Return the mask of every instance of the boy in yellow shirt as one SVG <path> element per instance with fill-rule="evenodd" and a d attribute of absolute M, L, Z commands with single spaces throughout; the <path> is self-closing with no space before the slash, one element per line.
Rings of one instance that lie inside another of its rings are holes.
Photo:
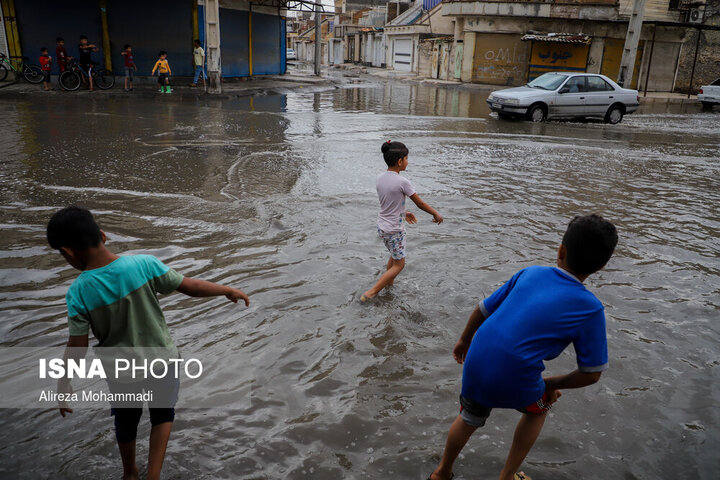
<path fill-rule="evenodd" d="M 171 93 L 172 91 L 169 84 L 169 78 L 171 71 L 169 64 L 167 60 L 167 52 L 162 50 L 159 54 L 159 58 L 153 68 L 151 75 L 154 75 L 156 70 L 158 71 L 158 83 L 160 87 L 159 92 L 163 93 Z"/>

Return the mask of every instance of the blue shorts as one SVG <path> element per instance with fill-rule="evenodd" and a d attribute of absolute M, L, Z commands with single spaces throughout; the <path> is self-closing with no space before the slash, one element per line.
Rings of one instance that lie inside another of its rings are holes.
<path fill-rule="evenodd" d="M 393 260 L 400 260 L 405 258 L 406 254 L 406 248 L 405 233 L 404 231 L 392 233 L 386 233 L 378 228 L 378 235 L 383 241 Z"/>

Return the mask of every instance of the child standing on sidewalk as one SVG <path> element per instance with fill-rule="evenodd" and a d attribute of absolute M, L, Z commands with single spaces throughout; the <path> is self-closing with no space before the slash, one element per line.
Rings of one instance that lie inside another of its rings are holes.
<path fill-rule="evenodd" d="M 205 61 L 204 59 L 205 55 L 204 50 L 201 46 L 200 40 L 196 39 L 194 42 L 193 58 L 193 62 L 195 66 L 195 73 L 193 81 L 191 85 L 192 87 L 196 87 L 199 79 L 202 74 L 203 85 L 205 88 L 207 76 L 204 69 L 204 65 Z"/>
<path fill-rule="evenodd" d="M 160 87 L 159 92 L 163 93 L 171 93 L 172 91 L 169 84 L 169 77 L 171 74 L 171 70 L 168 63 L 167 58 L 167 52 L 162 50 L 159 54 L 159 58 L 152 70 L 151 75 L 154 75 L 156 70 L 158 71 L 158 83 Z"/>
<path fill-rule="evenodd" d="M 79 64 L 86 74 L 89 85 L 89 92 L 94 90 L 92 71 L 96 63 L 92 59 L 92 52 L 98 52 L 98 47 L 94 44 L 90 44 L 87 37 L 81 34 L 78 48 L 79 52 Z M 83 83 L 85 80 L 83 77 Z"/>
<path fill-rule="evenodd" d="M 237 289 L 183 276 L 151 255 L 116 255 L 105 246 L 106 235 L 98 226 L 89 210 L 72 205 L 55 213 L 47 225 L 47 239 L 51 247 L 57 250 L 71 266 L 81 271 L 68 290 L 66 297 L 69 332 L 66 355 L 78 359 L 86 354 L 91 329 L 98 342 L 97 347 L 136 349 L 139 353 L 143 348 L 177 352 L 171 336 L 158 299 L 158 293 L 167 294 L 177 291 L 192 297 L 224 296 L 233 303 L 240 301 L 249 306 L 248 295 Z M 147 472 L 147 480 L 159 480 L 169 438 L 175 415 L 178 387 L 170 388 L 157 388 L 148 404 L 151 425 Z M 124 480 L 139 480 L 138 469 L 135 461 L 137 428 L 142 414 L 142 402 L 129 408 L 111 405 L 111 414 L 114 418 L 116 439 L 122 459 Z M 71 392 L 69 378 L 61 378 L 58 383 L 58 392 Z M 64 417 L 72 411 L 67 404 L 60 404 L 60 414 Z M 112 392 L 113 387 L 108 376 L 108 382 Z"/>
<path fill-rule="evenodd" d="M 405 200 L 407 196 L 415 203 L 417 207 L 433 216 L 433 222 L 440 224 L 444 219 L 438 212 L 423 201 L 415 191 L 410 181 L 399 174 L 407 168 L 409 163 L 408 159 L 409 151 L 403 143 L 387 141 L 381 147 L 384 159 L 388 167 L 387 171 L 377 177 L 376 187 L 380 203 L 380 211 L 377 225 L 378 235 L 383 241 L 390 254 L 386 267 L 386 271 L 372 288 L 364 293 L 359 300 L 363 302 L 375 297 L 382 289 L 393 284 L 395 279 L 405 266 L 405 222 L 415 224 L 417 220 L 414 214 L 405 210 Z"/>
<path fill-rule="evenodd" d="M 124 56 L 124 67 L 125 79 L 124 88 L 125 92 L 133 90 L 133 82 L 134 74 L 137 70 L 134 60 L 134 56 L 131 45 L 127 44 L 124 47 L 124 51 L 120 53 Z"/>
<path fill-rule="evenodd" d="M 52 57 L 49 56 L 47 48 L 43 47 L 41 49 L 41 55 L 39 61 L 42 70 L 43 76 L 43 84 L 45 91 L 50 91 L 50 80 L 52 64 Z"/>
<path fill-rule="evenodd" d="M 450 480 L 453 476 L 453 463 L 474 431 L 484 425 L 493 408 L 513 408 L 523 414 L 516 428 L 513 441 L 499 480 L 529 480 L 528 476 L 518 470 L 538 437 L 545 421 L 546 413 L 560 396 L 560 390 L 580 388 L 596 383 L 608 365 L 607 339 L 603 304 L 582 284 L 588 276 L 602 269 L 613 254 L 618 239 L 615 226 L 596 214 L 574 218 L 569 224 L 557 252 L 557 267 L 533 266 L 519 271 L 504 285 L 477 305 L 453 351 L 453 356 L 460 365 L 464 363 L 459 413 L 450 428 L 444 452 L 439 465 L 431 475 L 429 480 Z M 558 357 L 571 342 L 574 346 L 578 368 L 569 374 L 543 378 L 544 361 Z"/>
<path fill-rule="evenodd" d="M 67 52 L 64 46 L 64 39 L 59 36 L 56 40 L 56 57 L 59 69 L 59 73 L 64 72 L 67 66 L 67 63 L 69 59 Z"/>

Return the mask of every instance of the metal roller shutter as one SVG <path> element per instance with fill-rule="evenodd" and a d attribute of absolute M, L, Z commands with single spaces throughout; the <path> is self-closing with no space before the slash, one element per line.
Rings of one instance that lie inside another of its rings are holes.
<path fill-rule="evenodd" d="M 411 72 L 412 68 L 412 39 L 398 39 L 394 40 L 393 59 L 393 66 L 395 70 Z"/>

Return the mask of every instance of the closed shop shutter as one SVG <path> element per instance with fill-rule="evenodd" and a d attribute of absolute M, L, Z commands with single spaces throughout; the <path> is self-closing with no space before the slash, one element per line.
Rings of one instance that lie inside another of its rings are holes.
<path fill-rule="evenodd" d="M 410 72 L 412 68 L 412 39 L 398 39 L 394 40 L 393 63 L 395 70 L 405 71 Z"/>
<path fill-rule="evenodd" d="M 41 46 L 48 48 L 51 56 L 55 57 L 56 37 L 64 37 L 68 55 L 78 58 L 79 35 L 86 35 L 90 42 L 98 46 L 99 51 L 92 54 L 92 58 L 97 64 L 104 66 L 104 54 L 102 46 L 102 33 L 99 7 L 91 2 L 84 2 L 73 8 L 69 8 L 66 4 L 53 0 L 35 0 L 31 1 L 15 1 L 15 8 L 20 42 L 23 54 L 29 58 L 28 63 L 37 64 L 39 59 Z M 53 70 L 59 71 L 56 61 Z"/>
<path fill-rule="evenodd" d="M 648 91 L 669 92 L 673 90 L 678 59 L 680 53 L 681 43 L 667 42 L 656 42 L 653 50 L 652 59 L 648 82 Z M 643 69 L 642 77 L 639 82 L 643 87 L 645 84 L 647 70 Z M 637 70 L 640 70 L 639 66 L 635 66 Z M 644 66 L 647 67 L 647 61 Z"/>
<path fill-rule="evenodd" d="M 623 39 L 606 38 L 604 41 L 603 54 L 601 69 L 601 74 L 605 75 L 615 81 L 617 81 L 619 73 L 622 56 L 625 40 Z M 645 41 L 641 40 L 638 47 L 631 85 L 629 88 L 637 89 L 639 74 L 641 69 L 642 57 Z"/>
<path fill-rule="evenodd" d="M 252 16 L 253 28 L 253 75 L 270 74 L 278 74 L 282 73 L 282 60 L 285 54 L 282 41 L 281 18 L 277 16 L 262 14 L 253 12 Z"/>
<path fill-rule="evenodd" d="M 124 58 L 121 54 L 124 44 L 131 44 L 139 74 L 149 74 L 158 58 L 159 50 L 168 51 L 168 59 L 173 75 L 192 75 L 194 71 L 192 64 L 192 32 L 191 25 L 192 13 L 188 2 L 170 7 L 168 2 L 149 2 L 145 0 L 107 0 L 108 25 L 111 42 L 113 71 L 121 76 L 124 72 Z M 72 35 L 69 42 L 66 33 L 66 45 L 77 43 Z M 90 37 L 91 41 L 102 43 L 100 38 L 94 39 Z M 95 60 L 99 62 L 101 58 L 99 52 Z M 68 48 L 69 55 L 75 54 Z"/>
<path fill-rule="evenodd" d="M 589 44 L 577 44 L 544 42 L 532 41 L 532 50 L 529 71 L 529 80 L 533 80 L 543 74 L 549 72 L 565 71 L 570 72 L 586 72 Z"/>
<path fill-rule="evenodd" d="M 499 85 L 515 86 L 525 84 L 527 80 L 527 73 L 529 53 L 529 42 L 521 42 L 521 35 L 511 34 L 477 34 L 473 61 L 472 82 Z"/>

